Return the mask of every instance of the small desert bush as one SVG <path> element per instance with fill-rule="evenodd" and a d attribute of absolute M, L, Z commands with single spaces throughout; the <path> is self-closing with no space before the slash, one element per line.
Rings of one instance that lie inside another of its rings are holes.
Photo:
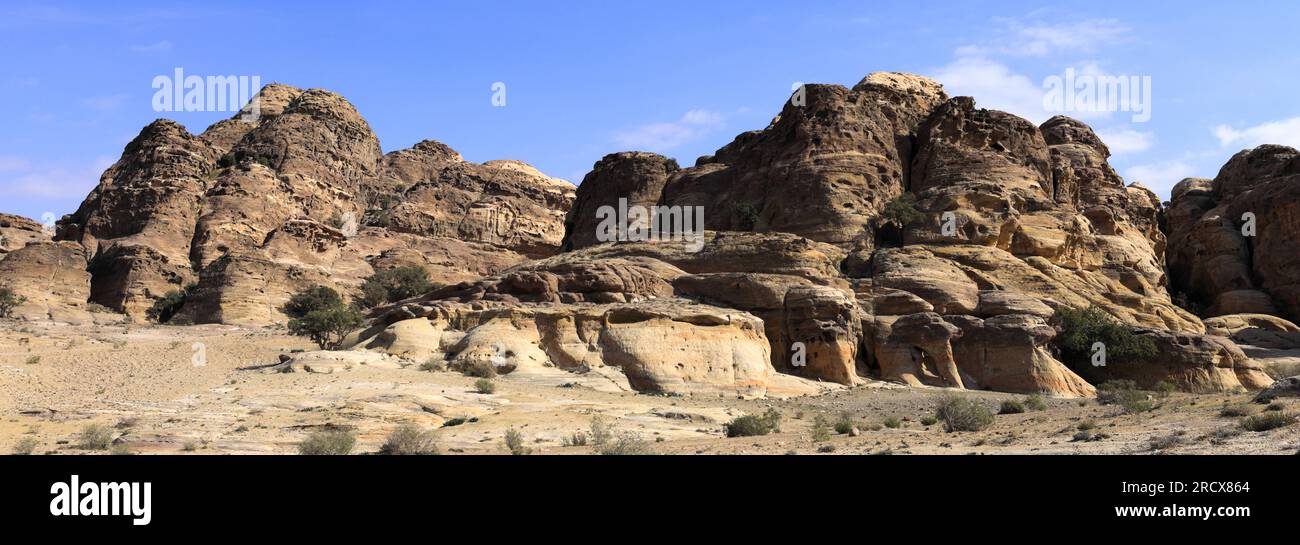
<path fill-rule="evenodd" d="M 577 447 L 586 446 L 588 443 L 588 437 L 586 433 L 582 432 L 575 432 L 570 436 L 562 439 L 562 446 L 567 447 Z"/>
<path fill-rule="evenodd" d="M 916 205 L 916 197 L 910 193 L 904 193 L 885 204 L 880 213 L 881 218 L 895 223 L 901 226 L 905 227 L 911 224 L 924 220 L 925 216 L 918 209 Z"/>
<path fill-rule="evenodd" d="M 885 427 L 892 429 L 897 429 L 902 427 L 902 423 L 900 419 L 896 417 L 892 416 L 884 419 L 882 422 Z"/>
<path fill-rule="evenodd" d="M 1004 400 L 1001 405 L 998 414 L 1020 414 L 1024 413 L 1026 409 L 1022 403 L 1012 400 Z"/>
<path fill-rule="evenodd" d="M 476 360 L 463 368 L 463 373 L 467 376 L 487 379 L 491 379 L 497 377 L 497 370 L 496 365 L 489 361 Z"/>
<path fill-rule="evenodd" d="M 1278 402 L 1273 402 L 1266 406 L 1265 411 L 1276 412 L 1280 412 L 1285 410 L 1285 404 Z"/>
<path fill-rule="evenodd" d="M 432 357 L 420 364 L 419 369 L 420 371 L 429 372 L 441 371 L 446 369 L 446 362 L 442 358 L 436 357 Z"/>
<path fill-rule="evenodd" d="M 770 408 L 762 415 L 747 415 L 735 418 L 725 425 L 725 432 L 727 437 L 742 437 L 767 435 L 775 431 L 779 431 L 781 416 L 780 412 L 775 409 Z"/>
<path fill-rule="evenodd" d="M 33 437 L 24 437 L 14 444 L 12 450 L 12 454 L 17 455 L 31 455 L 39 445 L 39 441 Z"/>
<path fill-rule="evenodd" d="M 1113 380 L 1102 384 L 1097 388 L 1099 404 L 1108 405 L 1117 405 L 1123 408 L 1125 413 L 1132 414 L 1147 412 L 1155 409 L 1156 405 L 1145 392 L 1138 390 L 1133 380 Z"/>
<path fill-rule="evenodd" d="M 76 445 L 79 448 L 85 450 L 105 450 L 109 448 L 113 439 L 113 434 L 110 427 L 100 424 L 87 424 L 78 435 Z"/>
<path fill-rule="evenodd" d="M 481 378 L 475 381 L 475 391 L 480 394 L 493 394 L 497 388 L 495 384 L 491 379 Z"/>
<path fill-rule="evenodd" d="M 930 426 L 936 424 L 938 421 L 937 417 L 933 416 L 925 416 L 920 419 L 920 423 L 924 426 Z"/>
<path fill-rule="evenodd" d="M 827 418 L 821 414 L 815 415 L 812 431 L 812 438 L 813 442 L 823 442 L 829 440 L 831 435 L 831 427 Z"/>
<path fill-rule="evenodd" d="M 650 444 L 631 433 L 620 433 L 615 437 L 607 442 L 602 446 L 598 448 L 599 455 L 636 455 L 640 456 L 653 454 Z"/>
<path fill-rule="evenodd" d="M 612 440 L 614 435 L 613 426 L 606 417 L 599 415 L 594 415 L 591 421 L 590 428 L 591 443 L 598 448 L 602 447 Z"/>
<path fill-rule="evenodd" d="M 1076 428 L 1081 431 L 1090 431 L 1097 428 L 1097 424 L 1095 420 L 1088 419 L 1082 421 L 1077 424 Z"/>
<path fill-rule="evenodd" d="M 834 425 L 834 431 L 838 434 L 847 434 L 851 433 L 856 424 L 851 413 L 845 412 L 840 414 Z"/>
<path fill-rule="evenodd" d="M 1241 423 L 1242 428 L 1248 431 L 1255 432 L 1262 432 L 1292 425 L 1297 421 L 1297 415 L 1280 412 L 1266 412 L 1260 414 L 1244 418 Z"/>
<path fill-rule="evenodd" d="M 403 424 L 389 435 L 380 450 L 381 454 L 392 455 L 435 455 L 439 453 L 434 433 L 413 424 Z"/>
<path fill-rule="evenodd" d="M 512 455 L 526 455 L 531 454 L 532 450 L 525 445 L 525 439 L 522 433 L 514 428 L 509 428 L 506 432 L 504 438 L 504 443 L 506 447 Z"/>
<path fill-rule="evenodd" d="M 298 450 L 301 455 L 345 455 L 350 454 L 355 445 L 355 436 L 350 430 L 320 430 L 312 433 L 298 445 Z"/>
<path fill-rule="evenodd" d="M 1184 432 L 1175 432 L 1170 434 L 1151 438 L 1149 444 L 1151 450 L 1167 450 L 1173 448 L 1182 444 Z"/>
<path fill-rule="evenodd" d="M 6 286 L 0 286 L 0 318 L 6 318 L 10 316 L 14 308 L 18 307 L 26 302 L 26 297 L 17 295 L 12 289 Z"/>
<path fill-rule="evenodd" d="M 940 399 L 935 416 L 940 421 L 944 422 L 946 431 L 950 432 L 967 431 L 980 431 L 990 426 L 994 421 L 994 415 L 988 408 L 967 398 L 955 395 L 946 395 Z"/>
<path fill-rule="evenodd" d="M 42 358 L 39 356 L 33 355 L 26 358 L 25 363 L 28 365 L 34 365 L 39 364 Z"/>
<path fill-rule="evenodd" d="M 1281 380 L 1295 376 L 1300 376 L 1300 363 L 1287 363 L 1283 364 L 1276 364 L 1265 367 L 1265 371 L 1269 376 L 1275 380 Z"/>
<path fill-rule="evenodd" d="M 1034 411 L 1042 411 L 1047 409 L 1046 402 L 1042 396 L 1035 394 L 1027 397 L 1024 402 L 1024 405 L 1026 409 Z"/>
<path fill-rule="evenodd" d="M 1243 404 L 1238 404 L 1234 405 L 1225 405 L 1220 411 L 1219 416 L 1227 418 L 1237 418 L 1249 416 L 1252 412 L 1248 406 Z"/>
<path fill-rule="evenodd" d="M 408 265 L 380 271 L 366 279 L 361 288 L 362 296 L 355 302 L 363 308 L 372 308 L 386 303 L 399 301 L 429 292 L 433 287 L 428 271 L 422 267 L 414 265 Z"/>

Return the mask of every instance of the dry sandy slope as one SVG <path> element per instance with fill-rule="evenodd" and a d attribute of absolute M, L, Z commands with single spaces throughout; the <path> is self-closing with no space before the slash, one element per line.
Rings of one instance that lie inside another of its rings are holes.
<path fill-rule="evenodd" d="M 454 373 L 358 366 L 334 374 L 280 373 L 268 368 L 283 353 L 311 345 L 277 331 L 216 326 L 174 327 L 129 325 L 79 327 L 0 321 L 0 453 L 29 436 L 39 440 L 38 453 L 84 454 L 74 446 L 77 433 L 90 422 L 113 426 L 117 441 L 136 453 L 294 453 L 297 442 L 313 430 L 329 426 L 349 426 L 358 432 L 357 452 L 375 452 L 391 430 L 406 421 L 438 430 L 438 441 L 444 453 L 502 453 L 504 431 L 516 427 L 538 454 L 588 454 L 590 447 L 562 447 L 564 438 L 588 429 L 593 415 L 605 415 L 621 431 L 632 432 L 650 443 L 655 452 L 677 454 L 817 454 L 1003 454 L 1150 453 L 1150 439 L 1181 433 L 1180 444 L 1162 452 L 1294 454 L 1300 447 L 1300 425 L 1265 433 L 1242 433 L 1215 440 L 1215 431 L 1236 429 L 1236 420 L 1217 416 L 1224 403 L 1246 403 L 1249 395 L 1172 395 L 1155 413 L 1121 416 L 1116 408 L 1069 400 L 1049 400 L 1048 410 L 999 417 L 990 429 L 977 433 L 945 433 L 940 426 L 921 426 L 942 390 L 915 390 L 879 383 L 820 396 L 781 400 L 664 397 L 619 391 L 600 377 L 578 377 L 558 370 L 551 374 L 500 377 L 494 395 L 475 394 L 472 379 Z M 763 411 L 773 406 L 785 415 L 781 433 L 760 437 L 727 439 L 722 425 L 735 416 Z M 818 444 L 810 438 L 815 415 L 822 414 L 832 421 L 845 411 L 864 423 L 859 437 L 843 435 Z M 1072 442 L 1080 422 L 1091 419 L 1108 438 L 1094 442 Z M 968 394 L 991 406 L 1020 396 L 978 392 Z M 891 415 L 904 421 L 900 430 L 873 426 Z M 200 343 L 206 360 L 195 366 L 195 344 Z M 478 419 L 458 426 L 442 427 L 453 418 Z"/>

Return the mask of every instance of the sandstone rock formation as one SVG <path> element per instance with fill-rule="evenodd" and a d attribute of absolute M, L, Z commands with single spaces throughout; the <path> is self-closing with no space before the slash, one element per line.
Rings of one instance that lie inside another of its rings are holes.
<path fill-rule="evenodd" d="M 79 242 L 89 262 L 89 301 L 141 319 L 155 300 L 172 291 L 186 291 L 183 315 L 194 321 L 260 325 L 283 321 L 280 307 L 294 292 L 314 284 L 328 285 L 350 294 L 375 270 L 409 264 L 424 266 L 437 284 L 474 280 L 526 260 L 551 255 L 561 244 L 564 217 L 574 197 L 575 187 L 513 160 L 470 164 L 449 148 L 432 140 L 385 156 L 368 124 L 343 97 L 320 89 L 303 90 L 272 83 L 256 96 L 258 118 L 250 118 L 251 107 L 195 136 L 173 121 L 159 120 L 142 130 L 76 212 L 60 220 L 56 239 Z"/>
<path fill-rule="evenodd" d="M 1284 146 L 1265 145 L 1236 154 L 1222 169 L 1214 180 L 1186 179 L 1174 188 L 1167 221 L 1170 238 L 1168 256 L 1174 289 L 1206 309 L 1206 314 L 1212 316 L 1232 314 L 1273 314 L 1295 321 L 1300 318 L 1300 266 L 1294 246 L 1300 235 L 1300 152 Z"/>

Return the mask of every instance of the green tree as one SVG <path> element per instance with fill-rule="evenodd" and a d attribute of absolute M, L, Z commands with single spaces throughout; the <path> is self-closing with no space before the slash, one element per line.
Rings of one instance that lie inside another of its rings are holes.
<path fill-rule="evenodd" d="M 343 300 L 336 290 L 326 286 L 314 285 L 306 289 L 294 294 L 282 309 L 284 313 L 292 318 L 300 318 L 313 311 L 322 310 L 343 306 Z"/>
<path fill-rule="evenodd" d="M 313 310 L 300 317 L 291 319 L 288 325 L 289 332 L 294 335 L 308 337 L 322 349 L 337 349 L 349 333 L 362 325 L 364 320 L 360 312 L 354 308 L 340 304 L 326 309 Z"/>
<path fill-rule="evenodd" d="M 6 317 L 10 316 L 14 308 L 21 305 L 26 302 L 26 298 L 15 294 L 11 288 L 4 286 L 0 286 L 0 318 Z"/>
<path fill-rule="evenodd" d="M 433 285 L 429 278 L 428 271 L 422 267 L 414 265 L 407 265 L 377 272 L 365 280 L 361 288 L 362 294 L 358 301 L 361 308 L 371 308 L 391 302 L 399 301 L 426 293 L 432 289 Z"/>

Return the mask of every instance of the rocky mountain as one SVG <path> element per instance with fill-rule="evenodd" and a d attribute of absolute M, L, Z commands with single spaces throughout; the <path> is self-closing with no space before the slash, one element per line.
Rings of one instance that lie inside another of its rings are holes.
<path fill-rule="evenodd" d="M 76 288 L 89 294 L 68 305 L 97 304 L 140 321 L 156 299 L 172 291 L 185 290 L 183 315 L 195 322 L 265 325 L 284 321 L 280 308 L 294 292 L 317 283 L 351 293 L 376 270 L 412 263 L 425 267 L 438 284 L 474 279 L 558 250 L 563 232 L 563 216 L 574 197 L 574 187 L 516 161 L 470 164 L 445 146 L 431 141 L 385 155 L 368 124 L 343 97 L 320 89 L 302 90 L 274 83 L 257 94 L 261 115 L 255 123 L 243 120 L 244 111 L 196 136 L 172 121 L 158 120 L 143 129 L 77 210 L 57 223 L 58 252 L 46 248 L 40 261 L 82 259 L 74 269 L 89 271 Z M 29 286 L 16 276 L 12 281 L 24 293 L 41 291 L 41 285 Z M 54 315 L 33 308 L 19 315 L 36 318 Z"/>
<path fill-rule="evenodd" d="M 1280 247 L 1300 223 L 1288 210 L 1287 192 L 1300 186 L 1300 159 L 1288 148 L 1261 147 L 1235 157 L 1214 182 L 1193 179 L 1179 185 L 1168 209 L 1141 184 L 1128 184 L 1108 165 L 1109 149 L 1086 124 L 1059 116 L 1039 126 L 1011 114 L 978 108 L 972 97 L 949 97 L 938 83 L 910 74 L 876 73 L 854 86 L 809 85 L 796 92 L 765 129 L 746 133 L 685 169 L 673 159 L 646 152 L 613 153 L 600 160 L 577 188 L 516 161 L 468 162 L 446 145 L 431 141 L 384 155 L 367 123 L 345 99 L 326 91 L 270 85 L 259 94 L 261 118 L 250 124 L 237 115 L 196 136 L 164 119 L 145 127 L 78 210 L 60 221 L 54 240 L 43 240 L 30 225 L 7 219 L 16 242 L 0 264 L 3 278 L 31 299 L 20 316 L 85 321 L 90 302 L 141 319 L 154 300 L 171 291 L 186 290 L 182 315 L 193 321 L 261 325 L 285 321 L 279 307 L 296 291 L 320 283 L 350 294 L 374 271 L 411 263 L 427 268 L 438 286 L 431 293 L 372 311 L 370 327 L 351 336 L 347 346 L 460 369 L 489 365 L 504 373 L 554 368 L 621 378 L 638 391 L 751 397 L 811 394 L 876 378 L 910 384 L 1088 398 L 1098 380 L 1131 379 L 1148 388 L 1163 381 L 1197 393 L 1261 388 L 1271 383 L 1253 343 L 1285 348 L 1300 329 L 1282 318 L 1296 315 L 1290 258 Z M 1062 309 L 1097 308 L 1154 346 L 1159 355 L 1084 369 L 1063 364 L 1053 317 Z M 699 210 L 698 231 L 641 237 L 666 216 L 678 230 Z M 659 209 L 664 216 L 617 214 L 624 240 L 609 239 L 610 210 Z M 1246 211 L 1255 213 L 1258 236 L 1241 238 L 1236 220 Z M 1211 303 L 1208 321 L 1174 303 L 1188 298 Z M 58 289 L 47 289 L 46 274 L 58 274 Z"/>

